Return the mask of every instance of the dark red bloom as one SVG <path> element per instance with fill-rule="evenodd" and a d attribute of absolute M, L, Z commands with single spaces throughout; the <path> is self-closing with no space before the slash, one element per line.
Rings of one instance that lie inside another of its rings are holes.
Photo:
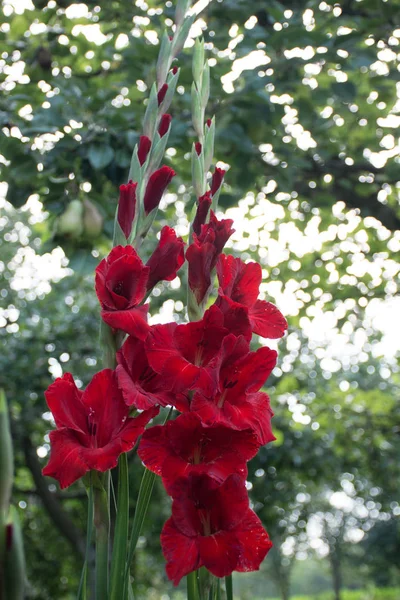
<path fill-rule="evenodd" d="M 162 137 L 167 133 L 170 126 L 172 120 L 172 116 L 169 114 L 163 114 L 160 120 L 160 122 L 158 130 L 159 135 Z"/>
<path fill-rule="evenodd" d="M 196 142 L 195 145 L 195 149 L 198 156 L 200 156 L 200 155 L 202 151 L 202 144 L 200 142 Z"/>
<path fill-rule="evenodd" d="M 193 230 L 196 235 L 200 235 L 201 229 L 201 225 L 205 224 L 208 214 L 210 208 L 212 203 L 212 199 L 210 193 L 211 192 L 206 192 L 203 196 L 199 197 L 197 209 L 194 221 L 193 222 Z"/>
<path fill-rule="evenodd" d="M 178 71 L 178 67 L 176 66 L 174 66 L 171 71 L 173 71 L 171 72 L 175 75 Z"/>
<path fill-rule="evenodd" d="M 217 271 L 220 288 L 217 303 L 224 312 L 228 306 L 239 305 L 247 307 L 252 330 L 260 336 L 272 339 L 282 337 L 288 325 L 286 320 L 275 305 L 266 301 L 257 299 L 259 292 L 259 287 L 262 280 L 262 270 L 260 264 L 253 262 L 245 264 L 240 258 L 236 258 L 231 255 L 221 255 L 217 263 Z"/>
<path fill-rule="evenodd" d="M 219 221 L 211 209 L 209 223 L 201 225 L 201 231 L 199 235 L 193 234 L 193 242 L 188 248 L 185 255 L 189 265 L 188 279 L 190 287 L 199 305 L 203 301 L 211 285 L 211 274 L 217 262 L 218 257 L 227 241 L 234 231 L 232 228 L 233 221 L 229 219 Z"/>
<path fill-rule="evenodd" d="M 208 128 L 210 128 L 212 124 L 212 120 L 211 119 L 207 119 L 206 124 Z"/>
<path fill-rule="evenodd" d="M 158 100 L 158 105 L 160 106 L 165 98 L 166 94 L 168 90 L 168 84 L 164 83 L 158 92 L 157 98 Z"/>
<path fill-rule="evenodd" d="M 117 364 L 116 371 L 119 388 L 122 390 L 125 402 L 129 406 L 133 406 L 142 410 L 157 405 L 165 406 L 169 404 L 177 404 L 179 410 L 187 410 L 188 406 L 186 398 L 167 391 L 163 378 L 150 367 L 146 354 L 143 341 L 130 335 L 121 348 L 117 353 Z"/>
<path fill-rule="evenodd" d="M 201 393 L 195 393 L 190 406 L 190 410 L 198 414 L 204 424 L 210 425 L 220 423 L 238 430 L 251 429 L 255 432 L 261 446 L 275 439 L 271 429 L 271 419 L 273 414 L 270 408 L 268 396 L 259 391 L 275 366 L 277 357 L 277 352 L 264 346 L 253 352 L 248 352 L 249 344 L 242 336 L 238 337 L 231 334 L 223 340 L 220 353 L 208 364 L 210 369 L 218 368 L 218 391 L 212 396 Z"/>
<path fill-rule="evenodd" d="M 166 569 L 168 577 L 176 586 L 183 576 L 203 566 L 217 577 L 229 576 L 233 571 L 257 571 L 272 544 L 258 517 L 249 507 L 249 502 L 244 481 L 239 475 L 231 475 L 221 486 L 214 480 L 204 475 L 192 475 L 188 478 L 180 479 L 175 486 L 171 517 L 164 526 L 161 536 L 162 549 L 167 562 Z"/>
<path fill-rule="evenodd" d="M 104 472 L 117 466 L 119 455 L 132 449 L 150 419 L 158 413 L 158 409 L 153 407 L 134 418 L 129 418 L 129 410 L 118 388 L 114 371 L 105 369 L 94 376 L 84 392 L 78 390 L 71 374 L 67 373 L 52 384 L 45 394 L 47 403 L 54 417 L 57 429 L 50 432 L 51 452 L 49 463 L 43 470 L 44 475 L 51 476 L 59 481 L 61 488 L 67 487 L 91 470 Z"/>
<path fill-rule="evenodd" d="M 141 136 L 139 141 L 137 153 L 138 159 L 141 166 L 144 164 L 147 158 L 149 151 L 150 151 L 152 142 L 151 141 L 147 136 Z"/>
<path fill-rule="evenodd" d="M 121 330 L 127 333 L 144 339 L 148 332 L 147 317 L 148 305 L 139 306 L 145 297 L 150 268 L 144 265 L 132 246 L 118 246 L 113 248 L 108 257 L 102 260 L 96 269 L 95 284 L 96 292 L 102 308 L 101 316 L 110 327 Z"/>
<path fill-rule="evenodd" d="M 181 477 L 186 477 L 193 473 L 204 473 L 221 483 L 230 475 L 235 473 L 246 479 L 247 473 L 246 462 L 255 456 L 259 447 L 255 434 L 250 430 L 238 431 L 222 425 L 207 427 L 203 425 L 197 415 L 193 413 L 184 413 L 174 421 L 170 421 L 163 425 L 152 427 L 143 434 L 138 451 L 139 456 L 147 468 L 161 476 L 165 487 L 169 493 L 175 481 Z"/>
<path fill-rule="evenodd" d="M 210 362 L 220 351 L 223 338 L 230 332 L 223 326 L 224 316 L 217 306 L 213 306 L 206 311 L 202 320 L 180 325 L 173 323 L 151 327 L 145 342 L 147 357 L 152 368 L 163 377 L 166 389 L 177 391 L 190 390 L 201 390 L 207 394 L 213 393 L 216 388 L 215 373 L 208 366 Z"/>
<path fill-rule="evenodd" d="M 212 196 L 218 191 L 222 184 L 226 171 L 220 168 L 216 167 L 212 177 L 211 188 L 211 194 Z"/>
<path fill-rule="evenodd" d="M 177 237 L 174 229 L 164 225 L 161 231 L 159 243 L 146 264 L 150 269 L 147 285 L 148 290 L 152 289 L 158 282 L 164 280 L 169 281 L 173 280 L 184 261 L 184 243 L 182 239 Z"/>
<path fill-rule="evenodd" d="M 126 184 L 122 184 L 119 189 L 120 193 L 118 207 L 117 220 L 127 240 L 131 233 L 133 221 L 135 216 L 136 202 L 136 194 L 137 182 L 133 183 L 131 180 Z"/>
<path fill-rule="evenodd" d="M 145 215 L 147 215 L 159 205 L 162 196 L 167 186 L 175 175 L 175 172 L 169 166 L 163 166 L 151 175 L 147 184 L 144 200 Z"/>

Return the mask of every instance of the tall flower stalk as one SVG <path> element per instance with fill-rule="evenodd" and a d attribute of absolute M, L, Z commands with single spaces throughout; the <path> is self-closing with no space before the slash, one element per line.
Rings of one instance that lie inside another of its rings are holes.
<path fill-rule="evenodd" d="M 145 264 L 142 259 L 143 246 L 152 228 L 161 198 L 175 174 L 170 166 L 161 165 L 173 121 L 168 112 L 180 73 L 173 61 L 182 49 L 195 16 L 187 15 L 189 0 L 177 0 L 173 35 L 163 34 L 157 66 L 157 81 L 152 85 L 143 122 L 143 133 L 133 152 L 128 181 L 120 186 L 112 249 L 96 268 L 95 287 L 101 310 L 100 337 L 104 355 L 103 368 L 81 392 L 69 373 L 54 381 L 45 394 L 57 428 L 50 433 L 51 457 L 43 473 L 57 478 L 63 489 L 82 477 L 87 484 L 89 500 L 88 549 L 93 523 L 96 543 L 95 600 L 129 600 L 132 596 L 129 569 L 157 475 L 172 500 L 172 512 L 161 533 L 161 545 L 166 561 L 167 576 L 176 585 L 186 576 L 188 600 L 214 600 L 221 597 L 221 579 L 226 578 L 227 599 L 232 598 L 231 572 L 257 570 L 272 545 L 257 515 L 251 510 L 246 488 L 247 464 L 261 446 L 273 440 L 269 398 L 261 389 L 276 363 L 277 353 L 266 346 L 251 352 L 250 345 L 253 333 L 266 338 L 281 338 L 288 325 L 276 306 L 258 298 L 262 267 L 257 263 L 246 263 L 222 251 L 234 231 L 232 220 L 218 217 L 217 206 L 225 171 L 212 167 L 216 117 L 206 118 L 210 87 L 210 71 L 203 40 L 196 40 L 193 57 L 192 120 L 196 137 L 192 149 L 192 182 L 195 199 L 187 245 L 169 225 L 162 228 L 156 248 Z M 188 322 L 148 325 L 151 291 L 161 281 L 173 280 L 186 260 Z M 129 476 L 127 456 L 140 438 L 138 453 L 145 467 L 131 530 L 129 536 Z M 113 540 L 110 540 L 110 471 L 118 465 L 117 512 Z M 162 408 L 171 407 L 163 425 L 148 427 Z M 87 555 L 78 598 L 86 598 Z"/>

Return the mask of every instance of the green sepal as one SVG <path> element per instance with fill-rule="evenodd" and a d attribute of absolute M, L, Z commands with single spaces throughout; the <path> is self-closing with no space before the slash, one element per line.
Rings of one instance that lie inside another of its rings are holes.
<path fill-rule="evenodd" d="M 218 207 L 218 203 L 219 197 L 221 192 L 222 184 L 221 184 L 220 188 L 216 191 L 212 198 L 212 202 L 211 209 L 214 213 L 216 212 Z"/>
<path fill-rule="evenodd" d="M 148 170 L 150 174 L 157 170 L 164 156 L 171 128 L 171 124 L 163 137 L 160 137 L 158 133 L 156 134 L 156 138 L 154 141 L 150 157 L 149 167 Z"/>
<path fill-rule="evenodd" d="M 203 132 L 204 111 L 202 107 L 201 98 L 196 86 L 195 82 L 193 82 L 191 87 L 192 121 L 194 128 L 199 139 L 202 140 Z"/>
<path fill-rule="evenodd" d="M 115 214 L 114 226 L 113 241 L 113 247 L 120 245 L 124 246 L 127 244 L 127 240 L 124 233 L 123 232 L 117 218 L 118 212 L 118 207 Z"/>
<path fill-rule="evenodd" d="M 178 0 L 177 3 L 175 13 L 175 23 L 178 28 L 184 20 L 191 3 L 191 0 Z"/>
<path fill-rule="evenodd" d="M 169 37 L 167 31 L 164 31 L 161 42 L 161 45 L 158 57 L 156 70 L 157 74 L 157 83 L 159 89 L 166 81 L 167 75 L 171 64 L 172 56 L 172 42 Z"/>
<path fill-rule="evenodd" d="M 210 169 L 213 158 L 214 152 L 215 126 L 215 115 L 211 121 L 211 126 L 205 125 L 204 136 L 204 172 L 207 173 Z"/>
<path fill-rule="evenodd" d="M 204 314 L 204 301 L 199 305 L 195 296 L 190 287 L 188 285 L 187 300 L 187 306 L 188 316 L 190 321 L 197 321 L 202 319 Z M 207 293 L 205 297 L 207 297 Z"/>
<path fill-rule="evenodd" d="M 172 69 L 169 73 L 167 80 L 168 89 L 166 93 L 165 97 L 162 103 L 159 108 L 159 114 L 163 114 L 167 112 L 170 105 L 174 96 L 178 80 L 179 79 L 180 69 L 175 73 L 177 74 L 172 73 Z"/>
<path fill-rule="evenodd" d="M 141 171 L 141 166 L 138 157 L 138 150 L 139 146 L 140 145 L 136 144 L 133 152 L 130 167 L 128 178 L 128 181 L 132 180 L 133 182 L 137 182 L 139 179 Z"/>
<path fill-rule="evenodd" d="M 204 65 L 202 78 L 201 85 L 201 105 L 204 112 L 209 99 L 210 91 L 210 67 L 207 61 Z"/>
<path fill-rule="evenodd" d="M 153 139 L 157 121 L 158 113 L 158 100 L 157 87 L 155 83 L 154 83 L 151 89 L 149 99 L 144 118 L 143 125 L 143 134 L 150 138 L 151 141 Z"/>
<path fill-rule="evenodd" d="M 193 144 L 192 151 L 192 180 L 195 193 L 198 198 L 202 196 L 205 192 L 205 187 L 204 164 L 204 159 L 203 148 L 199 156 L 197 153 L 195 148 L 195 144 Z"/>
<path fill-rule="evenodd" d="M 172 45 L 172 52 L 173 58 L 177 57 L 177 56 L 183 48 L 191 27 L 195 20 L 196 16 L 195 14 L 186 17 L 173 40 Z"/>
<path fill-rule="evenodd" d="M 4 581 L 3 586 L 4 592 L 3 596 L 8 600 L 24 600 L 25 576 L 25 564 L 22 533 L 17 511 L 14 507 L 11 506 L 8 521 L 8 525 L 12 527 L 11 547 L 5 551 L 4 558 Z"/>
<path fill-rule="evenodd" d="M 205 54 L 204 47 L 204 42 L 203 38 L 197 38 L 195 42 L 193 53 L 192 70 L 193 75 L 193 79 L 200 90 L 202 83 L 202 79 L 204 67 L 204 58 Z"/>

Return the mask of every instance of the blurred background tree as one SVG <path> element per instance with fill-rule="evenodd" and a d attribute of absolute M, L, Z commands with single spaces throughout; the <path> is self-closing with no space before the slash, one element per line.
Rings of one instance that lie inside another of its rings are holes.
<path fill-rule="evenodd" d="M 235 590 L 242 600 L 325 592 L 339 600 L 343 588 L 360 589 L 358 598 L 399 598 L 400 591 L 368 592 L 373 586 L 398 587 L 400 542 L 398 493 L 400 433 L 398 342 L 400 222 L 399 142 L 396 131 L 400 123 L 400 1 L 374 0 L 328 2 L 212 0 L 193 26 L 191 37 L 179 61 L 181 78 L 171 110 L 173 125 L 166 160 L 178 173 L 159 211 L 157 227 L 168 222 L 185 236 L 193 198 L 190 187 L 190 150 L 194 137 L 190 116 L 191 48 L 195 36 L 204 35 L 213 79 L 209 116 L 217 116 L 216 159 L 229 168 L 220 199 L 221 209 L 236 222 L 230 252 L 262 262 L 264 274 L 263 292 L 289 317 L 289 334 L 279 345 L 280 362 L 267 386 L 275 412 L 276 442 L 263 449 L 250 465 L 248 485 L 254 506 L 276 544 L 260 573 L 236 577 Z M 73 598 L 80 572 L 86 511 L 84 489 L 79 483 L 62 493 L 53 482 L 40 476 L 49 448 L 47 435 L 52 423 L 42 394 L 53 378 L 68 369 L 84 385 L 98 368 L 98 306 L 93 291 L 93 269 L 110 246 L 118 186 L 126 180 L 131 153 L 140 133 L 148 89 L 153 81 L 160 33 L 172 24 L 173 2 L 150 0 L 72 3 L 68 0 L 3 0 L 0 33 L 2 48 L 0 60 L 0 153 L 2 192 L 0 286 L 1 381 L 11 405 L 17 465 L 14 494 L 24 523 L 29 580 L 28 597 L 40 600 Z M 138 598 L 175 597 L 163 573 L 158 536 L 169 509 L 161 488 L 157 488 L 135 563 Z M 153 291 L 152 312 L 158 320 L 184 319 L 184 287 L 178 279 Z M 140 463 L 133 457 L 132 468 L 139 474 Z"/>

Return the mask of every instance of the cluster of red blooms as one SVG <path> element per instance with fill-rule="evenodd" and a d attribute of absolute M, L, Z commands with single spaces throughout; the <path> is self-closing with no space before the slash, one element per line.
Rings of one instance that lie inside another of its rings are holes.
<path fill-rule="evenodd" d="M 101 307 L 102 320 L 110 327 L 128 335 L 117 353 L 117 367 L 97 373 L 84 391 L 78 390 L 70 373 L 56 380 L 47 390 L 46 399 L 58 428 L 50 433 L 51 458 L 43 473 L 57 478 L 64 489 L 92 469 L 103 472 L 116 466 L 120 454 L 129 451 L 142 433 L 138 454 L 146 467 L 161 476 L 166 490 L 173 500 L 171 518 L 166 522 L 161 535 L 162 548 L 167 561 L 167 574 L 176 585 L 184 575 L 203 566 L 220 578 L 234 571 L 256 570 L 272 545 L 257 515 L 250 508 L 246 489 L 247 463 L 261 446 L 274 439 L 271 429 L 272 413 L 267 395 L 260 390 L 276 363 L 276 352 L 264 346 L 255 351 L 249 351 L 252 333 L 268 338 L 281 338 L 287 326 L 285 319 L 274 305 L 258 298 L 262 275 L 260 265 L 221 253 L 233 231 L 231 220 L 217 218 L 211 209 L 212 197 L 221 186 L 224 172 L 216 168 L 210 191 L 198 199 L 197 212 L 193 225 L 193 239 L 185 253 L 183 240 L 168 225 L 162 229 L 157 247 L 145 265 L 132 245 L 116 246 L 96 269 L 96 291 Z M 187 257 L 189 287 L 199 307 L 206 302 L 216 270 L 219 284 L 217 299 L 200 320 L 183 324 L 171 323 L 150 326 L 147 321 L 148 305 L 144 300 L 159 281 L 173 279 Z M 131 182 L 120 187 L 118 222 L 128 242 L 135 216 L 136 184 Z M 156 208 L 167 185 L 175 173 L 167 167 L 162 167 L 149 178 L 144 198 L 144 210 L 146 215 Z M 144 430 L 162 406 L 172 406 L 181 413 L 175 420 Z M 138 150 L 139 161 L 145 161 L 151 142 L 142 136 Z M 160 135 L 169 127 L 169 116 L 161 118 Z"/>

